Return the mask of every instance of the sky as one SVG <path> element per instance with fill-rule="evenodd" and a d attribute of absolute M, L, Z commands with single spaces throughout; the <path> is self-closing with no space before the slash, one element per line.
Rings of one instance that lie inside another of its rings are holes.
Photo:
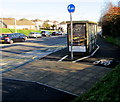
<path fill-rule="evenodd" d="M 75 6 L 75 11 L 76 12 L 72 13 L 72 19 L 75 20 L 86 20 L 95 21 L 95 22 L 99 21 L 99 19 L 101 15 L 102 9 L 103 9 L 105 5 L 105 1 L 107 2 L 111 1 L 115 3 L 119 1 L 120 0 L 0 0 L 0 12 L 1 12 L 0 16 L 3 17 L 13 17 L 17 19 L 25 18 L 28 19 L 32 20 L 32 19 L 49 20 L 55 21 L 53 20 L 60 21 L 69 21 L 70 19 L 70 15 L 67 9 L 67 6 L 70 4 L 74 4 Z"/>

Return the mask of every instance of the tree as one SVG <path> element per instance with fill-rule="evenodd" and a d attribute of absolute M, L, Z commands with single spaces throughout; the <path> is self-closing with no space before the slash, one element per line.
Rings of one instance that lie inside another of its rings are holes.
<path fill-rule="evenodd" d="M 59 23 L 61 24 L 66 24 L 66 21 L 62 21 L 62 22 Z"/>
<path fill-rule="evenodd" d="M 50 20 L 46 20 L 43 22 L 47 23 L 51 21 Z"/>
<path fill-rule="evenodd" d="M 54 24 L 51 26 L 53 30 L 58 26 Z"/>
<path fill-rule="evenodd" d="M 44 22 L 42 26 L 43 27 L 47 29 L 50 29 L 51 25 L 46 22 Z"/>
<path fill-rule="evenodd" d="M 29 21 L 29 20 L 25 18 L 21 18 L 23 19 L 20 19 L 20 21 Z"/>
<path fill-rule="evenodd" d="M 111 5 L 109 7 L 101 18 L 100 21 L 100 22 L 102 25 L 103 35 L 109 35 L 115 37 L 120 36 L 120 26 L 119 28 L 120 24 L 120 7 L 115 6 Z"/>

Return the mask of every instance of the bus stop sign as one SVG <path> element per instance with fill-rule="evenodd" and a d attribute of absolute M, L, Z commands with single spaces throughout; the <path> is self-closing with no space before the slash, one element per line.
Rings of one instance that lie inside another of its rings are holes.
<path fill-rule="evenodd" d="M 72 4 L 70 4 L 70 6 L 69 4 L 67 8 L 69 13 L 73 13 L 75 10 L 75 6 Z"/>

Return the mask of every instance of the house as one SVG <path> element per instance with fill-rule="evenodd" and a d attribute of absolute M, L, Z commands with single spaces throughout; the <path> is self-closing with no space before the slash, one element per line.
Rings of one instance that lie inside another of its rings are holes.
<path fill-rule="evenodd" d="M 39 29 L 43 27 L 42 26 L 44 22 L 45 21 L 43 21 L 39 19 L 34 19 L 36 20 L 30 20 L 36 25 L 36 29 L 39 30 L 41 30 Z"/>
<path fill-rule="evenodd" d="M 49 29 L 58 29 L 59 28 L 58 25 L 59 27 L 59 22 L 58 21 L 54 21 L 46 20 L 45 21 L 38 19 L 33 20 L 31 21 L 34 22 L 36 26 L 36 27 L 39 31 L 40 28 L 45 28 L 47 24 L 48 27 L 49 25 Z"/>
<path fill-rule="evenodd" d="M 35 30 L 36 29 L 35 25 L 32 21 L 25 19 L 16 20 L 15 18 L 0 18 L 0 24 L 1 26 L 0 27 L 3 28 L 16 29 L 31 29 Z"/>

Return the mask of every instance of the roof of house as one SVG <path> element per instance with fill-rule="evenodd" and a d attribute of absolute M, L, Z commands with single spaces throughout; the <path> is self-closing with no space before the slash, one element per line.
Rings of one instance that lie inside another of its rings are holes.
<path fill-rule="evenodd" d="M 38 19 L 34 19 L 36 20 L 30 20 L 33 22 L 39 22 L 43 20 Z"/>
<path fill-rule="evenodd" d="M 28 20 L 16 20 L 16 25 L 35 25 L 32 21 Z M 13 18 L 3 18 L 3 22 L 7 25 L 15 25 L 15 19 Z"/>
<path fill-rule="evenodd" d="M 35 25 L 33 22 L 28 20 L 24 21 L 18 21 L 20 20 L 16 21 L 16 24 L 19 25 Z"/>

